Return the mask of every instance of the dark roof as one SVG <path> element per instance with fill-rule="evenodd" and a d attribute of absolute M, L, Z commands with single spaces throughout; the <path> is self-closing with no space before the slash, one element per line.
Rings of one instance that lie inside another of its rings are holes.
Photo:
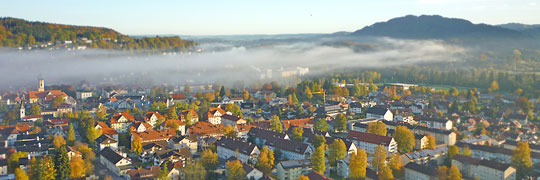
<path fill-rule="evenodd" d="M 378 144 L 388 146 L 392 140 L 393 139 L 392 137 L 382 136 L 376 134 L 370 133 L 361 132 L 357 131 L 350 131 L 346 139 L 356 141 L 360 141 L 374 144 Z"/>
<path fill-rule="evenodd" d="M 251 154 L 256 147 L 255 144 L 243 141 L 239 139 L 223 137 L 224 138 L 222 138 L 216 142 L 216 146 L 220 146 L 231 150 L 238 150 L 239 153 L 247 154 L 247 155 Z"/>
<path fill-rule="evenodd" d="M 95 139 L 95 143 L 96 142 L 99 144 L 105 143 L 107 144 L 114 143 L 118 142 L 115 139 L 105 134 L 102 134 L 101 136 Z"/>
<path fill-rule="evenodd" d="M 275 138 L 273 139 L 268 139 L 265 144 L 267 146 L 271 146 L 277 148 L 281 150 L 302 154 L 307 151 L 308 147 L 309 148 L 311 147 L 307 144 L 302 142 L 289 140 L 283 139 L 279 139 Z"/>
<path fill-rule="evenodd" d="M 101 156 L 105 157 L 106 159 L 114 164 L 118 163 L 119 161 L 123 159 L 123 157 L 115 151 L 110 148 L 111 147 L 106 147 L 100 152 Z"/>
<path fill-rule="evenodd" d="M 378 107 L 374 107 L 367 109 L 366 113 L 381 115 L 384 115 L 388 110 L 389 109 Z"/>
<path fill-rule="evenodd" d="M 366 168 L 366 177 L 370 178 L 371 179 L 378 180 L 378 178 L 379 180 L 378 175 L 376 171 L 369 168 Z"/>
<path fill-rule="evenodd" d="M 502 163 L 496 161 L 484 159 L 479 159 L 471 157 L 458 154 L 451 159 L 458 161 L 462 163 L 475 165 L 479 165 L 487 167 L 501 171 L 503 171 L 507 170 L 510 166 L 510 164 Z"/>
<path fill-rule="evenodd" d="M 437 172 L 438 171 L 432 168 L 420 165 L 414 162 L 409 162 L 405 167 L 405 168 L 410 169 L 417 172 L 431 176 L 435 176 Z"/>
<path fill-rule="evenodd" d="M 504 144 L 506 145 L 517 146 L 518 141 L 510 140 L 506 140 Z M 529 146 L 531 149 L 540 150 L 540 144 L 529 144 Z"/>
<path fill-rule="evenodd" d="M 239 117 L 227 114 L 225 114 L 221 116 L 222 119 L 226 119 L 232 121 L 237 121 L 241 119 L 240 117 L 239 119 Z"/>
<path fill-rule="evenodd" d="M 513 154 L 513 150 L 504 148 L 502 147 L 490 146 L 478 145 L 461 142 L 457 142 L 455 145 L 462 148 L 468 145 L 471 150 L 475 150 L 493 153 L 497 153 L 504 154 L 510 156 L 514 155 Z M 531 158 L 538 159 L 540 159 L 540 153 L 532 151 L 531 152 Z"/>
<path fill-rule="evenodd" d="M 315 171 L 313 171 L 305 175 L 311 180 L 334 180 L 331 178 L 327 177 L 324 175 Z"/>
<path fill-rule="evenodd" d="M 267 140 L 268 139 L 276 138 L 283 139 L 288 135 L 287 134 L 278 132 L 279 131 L 268 130 L 270 129 L 264 129 L 256 127 L 252 127 L 248 133 L 248 134 L 250 137 L 254 137 Z"/>

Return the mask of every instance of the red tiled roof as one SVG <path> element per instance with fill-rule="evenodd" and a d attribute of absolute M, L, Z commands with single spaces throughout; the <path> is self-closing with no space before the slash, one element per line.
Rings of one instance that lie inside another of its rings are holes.
<path fill-rule="evenodd" d="M 367 143 L 384 145 L 386 146 L 389 145 L 393 138 L 391 137 L 376 135 L 378 134 L 367 133 L 356 131 L 350 131 L 348 134 L 347 139 L 349 140 L 367 142 Z"/>
<path fill-rule="evenodd" d="M 311 118 L 298 119 L 286 120 L 282 120 L 282 122 L 284 126 L 285 129 L 289 129 L 290 126 L 305 127 L 309 127 L 313 125 L 313 117 L 309 117 Z"/>
<path fill-rule="evenodd" d="M 149 121 L 152 116 L 153 115 L 155 114 L 158 119 L 163 117 L 162 116 L 159 112 L 147 112 L 144 118 L 145 121 Z"/>
<path fill-rule="evenodd" d="M 110 118 L 110 122 L 111 124 L 115 123 L 119 123 L 118 121 L 123 115 L 129 122 L 133 122 L 134 121 L 134 117 L 128 113 L 126 112 L 123 112 L 119 113 L 115 113 L 111 119 Z"/>
<path fill-rule="evenodd" d="M 188 129 L 190 134 L 193 135 L 220 135 L 224 133 L 225 128 L 224 124 L 220 124 L 214 125 L 208 122 L 198 122 L 198 123 L 192 126 Z"/>
<path fill-rule="evenodd" d="M 215 112 L 217 111 L 221 112 L 219 113 L 222 114 L 222 115 L 226 113 L 226 111 L 220 108 L 209 108 L 209 110 L 207 114 L 208 114 L 208 118 L 214 117 Z"/>
<path fill-rule="evenodd" d="M 115 129 L 107 127 L 108 128 L 102 128 L 101 130 L 103 134 L 109 135 L 113 135 L 118 134 L 118 133 Z"/>
<path fill-rule="evenodd" d="M 173 129 L 164 129 L 162 130 L 148 130 L 144 132 L 139 133 L 137 132 L 132 132 L 133 137 L 137 137 L 141 138 L 142 142 L 150 142 L 162 140 L 167 140 L 172 137 L 176 136 L 176 131 Z"/>
<path fill-rule="evenodd" d="M 172 93 L 171 98 L 179 100 L 184 99 L 185 99 L 185 95 L 181 93 L 177 93 L 179 94 L 173 94 Z"/>
<path fill-rule="evenodd" d="M 52 90 L 48 91 L 28 91 L 28 96 L 30 99 L 39 98 L 44 98 L 46 101 L 51 100 L 55 97 L 59 96 L 63 97 L 67 97 L 67 94 L 59 90 Z"/>

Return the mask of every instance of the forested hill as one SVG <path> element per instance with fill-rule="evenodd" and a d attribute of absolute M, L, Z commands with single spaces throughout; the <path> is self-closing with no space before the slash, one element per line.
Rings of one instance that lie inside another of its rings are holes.
<path fill-rule="evenodd" d="M 184 40 L 177 36 L 163 37 L 153 37 L 135 38 L 124 35 L 112 29 L 100 27 L 80 26 L 66 25 L 38 22 L 32 22 L 21 19 L 11 18 L 0 18 L 0 47 L 32 47 L 36 48 L 51 47 L 83 47 L 109 49 L 136 50 L 151 50 L 174 51 L 183 51 L 191 49 L 195 45 L 195 41 Z"/>

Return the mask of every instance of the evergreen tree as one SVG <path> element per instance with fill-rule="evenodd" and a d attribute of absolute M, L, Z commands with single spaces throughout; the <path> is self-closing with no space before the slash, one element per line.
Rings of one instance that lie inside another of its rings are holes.
<path fill-rule="evenodd" d="M 221 98 L 225 96 L 226 96 L 226 92 L 224 86 L 221 86 L 220 92 L 219 95 L 220 99 Z"/>
<path fill-rule="evenodd" d="M 56 175 L 56 179 L 62 180 L 64 179 L 68 179 L 70 176 L 71 171 L 70 167 L 69 158 L 67 152 L 67 150 L 65 146 L 61 146 L 60 148 L 57 148 L 54 156 L 54 168 L 55 168 L 57 172 Z"/>
<path fill-rule="evenodd" d="M 53 162 L 52 158 L 49 156 L 44 156 L 46 157 L 42 158 L 40 163 L 41 168 L 37 170 L 41 170 L 43 173 L 41 177 L 46 180 L 55 180 L 57 176 L 57 169 L 55 169 L 55 165 Z"/>

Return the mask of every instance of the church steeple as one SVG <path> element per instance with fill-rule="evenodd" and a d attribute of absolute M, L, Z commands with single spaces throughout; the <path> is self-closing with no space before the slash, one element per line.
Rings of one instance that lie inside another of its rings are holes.
<path fill-rule="evenodd" d="M 24 104 L 25 103 L 21 102 L 20 111 L 19 109 L 20 115 L 20 119 L 23 120 L 25 116 L 25 111 Z"/>
<path fill-rule="evenodd" d="M 41 79 L 39 81 L 39 86 L 38 91 L 44 91 L 45 83 L 44 85 L 44 81 L 45 80 Z"/>

